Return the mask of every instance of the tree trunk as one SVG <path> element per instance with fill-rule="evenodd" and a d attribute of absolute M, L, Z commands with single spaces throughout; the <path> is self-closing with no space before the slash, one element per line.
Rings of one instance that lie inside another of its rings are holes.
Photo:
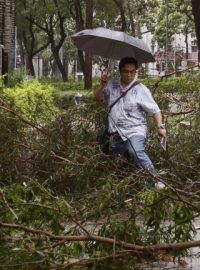
<path fill-rule="evenodd" d="M 191 0 L 192 6 L 192 11 L 194 18 L 195 28 L 197 40 L 198 52 L 198 61 L 200 64 L 200 18 L 199 20 L 200 12 L 200 1 L 198 0 Z"/>
<path fill-rule="evenodd" d="M 85 62 L 84 58 L 83 53 L 82 51 L 78 50 L 78 57 L 80 65 L 84 75 L 85 75 Z"/>
<path fill-rule="evenodd" d="M 126 22 L 125 13 L 123 6 L 123 1 L 121 0 L 114 0 L 114 1 L 116 5 L 119 10 L 121 18 L 121 30 L 122 32 L 126 31 L 127 26 Z"/>
<path fill-rule="evenodd" d="M 92 56 L 88 53 L 85 54 L 85 59 L 82 51 L 78 50 L 78 56 L 80 65 L 84 75 L 84 88 L 89 90 L 92 86 Z M 73 4 L 73 8 L 70 9 L 72 17 L 73 17 L 76 23 L 76 30 L 79 31 L 83 30 L 85 28 L 82 14 L 82 10 L 81 1 L 79 0 L 75 0 Z M 85 0 L 86 6 L 86 28 L 88 29 L 92 29 L 93 27 L 93 0 Z"/>
<path fill-rule="evenodd" d="M 58 51 L 53 47 L 51 45 L 51 50 L 56 63 L 59 70 L 61 74 L 63 81 L 67 81 L 68 77 L 67 79 L 67 74 L 64 66 L 62 62 L 61 61 L 59 53 L 59 51 Z"/>
<path fill-rule="evenodd" d="M 61 74 L 63 81 L 67 81 L 67 72 L 66 72 L 64 63 L 61 61 L 59 53 L 65 41 L 66 36 L 65 31 L 65 26 L 64 28 L 66 17 L 66 15 L 63 15 L 61 11 L 58 6 L 58 4 L 56 0 L 54 0 L 54 3 L 56 12 L 54 15 L 54 13 L 49 16 L 48 20 L 46 20 L 44 24 L 37 21 L 32 18 L 32 23 L 47 34 L 48 38 L 48 44 L 51 44 L 51 51 L 58 68 Z M 59 27 L 59 33 L 57 30 L 56 32 L 56 27 Z M 54 22 L 56 17 L 56 25 Z"/>
<path fill-rule="evenodd" d="M 4 43 L 4 33 L 5 17 L 5 0 L 0 0 L 0 44 L 3 45 Z"/>
<path fill-rule="evenodd" d="M 14 61 L 15 53 L 14 55 L 15 49 L 15 13 L 16 5 L 15 0 L 0 0 L 0 44 L 4 46 L 4 51 L 9 54 L 8 55 L 8 65 L 9 69 L 13 69 L 14 67 Z"/>
<path fill-rule="evenodd" d="M 66 81 L 70 80 L 68 79 L 69 75 L 69 67 L 68 69 L 69 62 L 67 57 L 64 58 L 64 63 L 63 63 L 66 74 Z"/>
<path fill-rule="evenodd" d="M 135 24 L 134 20 L 133 13 L 130 3 L 130 1 L 128 1 L 128 11 L 129 17 L 131 28 L 132 35 L 135 36 Z"/>
<path fill-rule="evenodd" d="M 35 77 L 35 72 L 33 64 L 33 63 L 32 59 L 33 61 L 33 56 L 31 54 L 27 54 L 27 58 L 28 62 L 27 65 L 28 63 L 28 69 L 30 73 L 31 76 Z"/>
<path fill-rule="evenodd" d="M 80 0 L 74 0 L 74 5 L 71 9 L 71 14 L 74 19 L 76 23 L 76 28 L 77 32 L 78 32 L 84 29 L 84 22 L 82 14 L 82 10 Z M 85 78 L 85 61 L 84 56 L 82 51 L 78 50 L 78 57 L 81 68 L 83 72 Z M 75 11 L 73 14 L 73 10 Z M 75 74 L 74 75 L 75 77 Z"/>
<path fill-rule="evenodd" d="M 189 51 L 188 37 L 188 30 L 186 27 L 185 32 L 185 37 L 186 51 L 186 59 L 188 59 Z"/>
<path fill-rule="evenodd" d="M 21 61 L 22 66 L 25 66 L 25 57 L 26 57 L 23 44 L 22 40 L 20 40 L 22 39 L 18 40 L 19 46 L 20 55 Z"/>
<path fill-rule="evenodd" d="M 86 89 L 90 89 L 92 86 L 92 55 L 88 53 L 85 54 L 85 58 L 84 77 L 85 75 L 84 88 Z M 92 29 L 93 27 L 93 0 L 86 0 L 86 28 L 88 29 Z"/>
<path fill-rule="evenodd" d="M 92 55 L 88 53 L 86 53 L 85 56 L 85 74 L 84 89 L 91 89 L 92 85 Z"/>

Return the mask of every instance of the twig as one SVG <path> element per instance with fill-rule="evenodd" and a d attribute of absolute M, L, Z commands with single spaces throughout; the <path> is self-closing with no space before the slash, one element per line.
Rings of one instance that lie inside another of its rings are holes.
<path fill-rule="evenodd" d="M 113 259 L 117 258 L 116 257 L 116 236 L 114 236 L 113 250 Z"/>
<path fill-rule="evenodd" d="M 77 221 L 72 218 L 71 220 L 75 223 L 85 232 L 88 237 L 90 237 L 90 233 Z"/>
<path fill-rule="evenodd" d="M 64 161 L 71 164 L 79 166 L 83 166 L 83 164 L 81 163 L 75 163 L 61 156 L 56 155 L 52 150 L 51 152 L 51 156 L 63 161 Z"/>
<path fill-rule="evenodd" d="M 12 208 L 11 208 L 6 200 L 5 196 L 3 195 L 5 194 L 2 194 L 3 198 L 5 204 L 9 210 L 18 221 L 18 216 L 17 215 Z"/>
<path fill-rule="evenodd" d="M 36 261 L 25 262 L 23 261 L 22 263 L 16 264 L 12 264 L 0 265 L 0 268 L 5 269 L 8 267 L 24 266 L 27 265 L 40 265 L 46 262 L 45 258 L 44 260 Z"/>
<path fill-rule="evenodd" d="M 170 116 L 184 115 L 193 113 L 198 112 L 196 109 L 191 109 L 188 111 L 174 112 L 163 112 L 163 115 Z"/>

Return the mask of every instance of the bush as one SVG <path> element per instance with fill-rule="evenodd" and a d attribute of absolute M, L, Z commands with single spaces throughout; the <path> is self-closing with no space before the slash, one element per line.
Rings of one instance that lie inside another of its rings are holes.
<path fill-rule="evenodd" d="M 83 91 L 84 89 L 84 85 L 82 81 L 78 82 L 65 82 L 58 80 L 53 79 L 55 80 L 41 77 L 43 78 L 39 78 L 39 82 L 43 83 L 41 84 L 45 84 L 49 85 L 50 84 L 55 92 L 60 91 L 76 91 L 74 92 Z"/>
<path fill-rule="evenodd" d="M 48 119 L 52 119 L 52 115 L 55 111 L 55 107 L 53 97 L 53 89 L 50 85 L 42 84 L 36 80 L 28 80 L 30 81 L 25 81 L 17 85 L 13 88 L 6 88 L 3 90 L 4 94 L 4 98 L 11 104 L 24 116 L 29 120 L 40 123 L 46 123 Z"/>
<path fill-rule="evenodd" d="M 152 78 L 142 79 L 141 81 L 151 89 L 155 88 L 155 87 L 158 82 L 158 86 L 157 91 L 160 91 L 164 93 L 196 93 L 200 87 L 199 74 L 199 73 L 194 76 L 191 76 L 191 74 L 183 74 L 179 77 L 169 78 L 165 78 L 161 80 L 160 78 Z"/>
<path fill-rule="evenodd" d="M 23 77 L 24 77 L 26 73 L 24 68 L 20 68 L 16 69 L 11 72 L 9 72 L 8 77 L 8 81 L 7 86 L 11 88 L 16 86 L 18 84 L 22 82 L 23 81 Z"/>

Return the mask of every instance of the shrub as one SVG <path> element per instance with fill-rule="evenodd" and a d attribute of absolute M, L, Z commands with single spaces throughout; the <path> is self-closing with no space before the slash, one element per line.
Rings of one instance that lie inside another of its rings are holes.
<path fill-rule="evenodd" d="M 28 81 L 25 81 L 17 85 L 13 88 L 4 88 L 4 97 L 8 101 L 24 116 L 29 120 L 32 120 L 39 123 L 44 123 L 53 116 L 51 113 L 55 111 L 55 107 L 52 94 L 53 90 L 50 85 L 42 84 L 36 80 L 32 80 Z"/>
<path fill-rule="evenodd" d="M 23 81 L 23 78 L 25 74 L 25 69 L 23 68 L 20 68 L 16 69 L 11 72 L 9 72 L 8 77 L 8 81 L 7 86 L 13 88 L 11 87 L 15 87 L 15 86 Z"/>
<path fill-rule="evenodd" d="M 155 86 L 158 82 L 158 86 L 157 91 L 161 91 L 165 93 L 196 93 L 198 89 L 199 87 L 200 89 L 199 75 L 200 77 L 199 73 L 194 76 L 192 76 L 189 74 L 184 74 L 179 77 L 169 78 L 165 78 L 161 80 L 160 78 L 150 78 L 139 80 L 142 82 L 150 88 L 150 89 L 155 88 Z"/>

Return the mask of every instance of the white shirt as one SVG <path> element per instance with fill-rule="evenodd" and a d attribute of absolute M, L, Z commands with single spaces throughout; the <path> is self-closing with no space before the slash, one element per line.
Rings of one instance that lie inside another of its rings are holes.
<path fill-rule="evenodd" d="M 112 133 L 118 131 L 118 132 L 124 141 L 133 136 L 134 135 L 141 135 L 146 137 L 147 130 L 146 113 L 150 114 L 154 114 L 160 111 L 158 106 L 153 98 L 149 89 L 141 83 L 135 86 L 123 97 L 114 105 L 109 114 L 109 132 Z M 109 107 L 120 95 L 121 88 L 122 88 L 119 80 L 113 80 L 108 82 L 104 90 L 104 94 L 105 98 L 108 102 Z M 128 89 L 132 82 L 125 88 Z"/>

